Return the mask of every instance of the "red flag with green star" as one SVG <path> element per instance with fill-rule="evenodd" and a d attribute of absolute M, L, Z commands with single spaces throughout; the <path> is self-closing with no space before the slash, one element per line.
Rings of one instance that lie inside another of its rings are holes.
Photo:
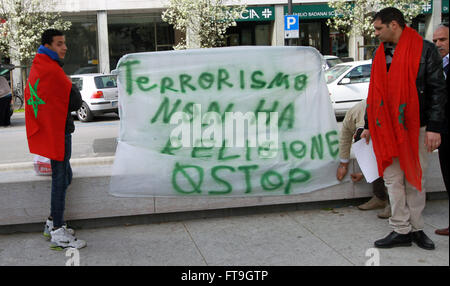
<path fill-rule="evenodd" d="M 64 161 L 65 141 L 65 128 L 69 102 L 70 92 L 72 84 L 58 63 L 45 54 L 37 54 L 34 59 L 26 86 L 25 91 L 25 109 L 26 129 L 29 148 L 31 153 L 40 155 L 53 160 Z"/>
<path fill-rule="evenodd" d="M 383 42 L 379 46 L 373 61 L 367 103 L 367 111 L 370 134 L 373 141 L 373 146 L 377 161 L 379 175 L 383 176 L 385 169 L 393 163 L 393 159 L 397 158 L 408 182 L 421 192 L 422 188 L 422 168 L 420 164 L 419 145 L 425 142 L 419 142 L 420 126 L 420 106 L 416 83 L 423 47 L 423 39 L 416 31 L 409 27 L 405 27 L 397 44 L 389 71 L 387 69 Z"/>

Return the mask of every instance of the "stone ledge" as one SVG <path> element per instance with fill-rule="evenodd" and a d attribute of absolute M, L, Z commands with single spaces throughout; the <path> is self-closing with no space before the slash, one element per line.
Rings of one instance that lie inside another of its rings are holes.
<path fill-rule="evenodd" d="M 109 183 L 113 157 L 105 157 L 101 158 L 94 158 L 71 160 L 74 174 L 73 182 L 67 192 L 65 220 L 76 220 L 156 214 L 209 210 L 258 206 L 264 206 L 311 202 L 340 200 L 362 198 L 372 196 L 372 186 L 364 181 L 354 183 L 348 180 L 338 185 L 304 194 L 285 196 L 272 196 L 217 198 L 198 197 L 194 198 L 186 197 L 121 198 L 115 197 L 108 194 Z M 50 188 L 51 178 L 47 176 L 36 176 L 31 164 L 26 163 L 20 165 L 5 167 L 0 166 L 0 225 L 28 224 L 42 222 L 49 215 L 50 205 Z M 432 152 L 426 176 L 426 184 L 427 192 L 439 192 L 446 191 L 441 175 L 437 152 Z M 357 165 L 356 160 L 351 160 L 349 173 L 351 173 Z"/>

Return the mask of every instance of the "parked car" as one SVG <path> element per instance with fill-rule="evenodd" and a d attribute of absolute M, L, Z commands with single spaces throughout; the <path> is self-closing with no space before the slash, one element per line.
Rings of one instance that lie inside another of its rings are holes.
<path fill-rule="evenodd" d="M 325 55 L 323 56 L 325 60 L 324 70 L 326 70 L 332 67 L 333 67 L 338 64 L 343 63 L 342 59 L 339 58 L 339 57 L 331 55 Z"/>
<path fill-rule="evenodd" d="M 98 71 L 98 67 L 96 66 L 88 66 L 84 67 L 81 67 L 78 69 L 73 73 L 74 75 L 83 74 L 97 73 Z"/>
<path fill-rule="evenodd" d="M 325 75 L 326 81 L 330 95 L 330 97 L 336 116 L 344 116 L 349 109 L 362 100 L 367 98 L 369 85 L 372 62 L 371 60 L 350 62 L 335 65 L 335 66 L 325 71 Z"/>
<path fill-rule="evenodd" d="M 109 113 L 113 112 L 118 113 L 118 99 L 117 76 L 110 74 L 103 74 L 98 73 L 94 74 L 89 74 L 71 75 L 72 84 L 76 84 L 80 91 L 83 102 L 82 107 L 75 113 L 80 121 L 85 122 L 92 121 L 94 117 L 105 113 Z"/>

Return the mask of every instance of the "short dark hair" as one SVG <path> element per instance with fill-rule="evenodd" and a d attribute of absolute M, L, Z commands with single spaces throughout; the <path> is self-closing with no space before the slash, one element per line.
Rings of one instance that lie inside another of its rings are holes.
<path fill-rule="evenodd" d="M 41 39 L 41 44 L 43 45 L 47 44 L 51 45 L 53 41 L 53 37 L 56 36 L 61 36 L 65 35 L 59 30 L 53 29 L 48 29 L 43 32 Z"/>
<path fill-rule="evenodd" d="M 392 7 L 388 7 L 383 9 L 378 12 L 373 16 L 373 21 L 371 22 L 375 22 L 377 20 L 381 20 L 382 24 L 388 24 L 395 20 L 401 27 L 401 28 L 405 28 L 406 24 L 406 22 L 404 16 L 402 12 L 396 8 Z"/>

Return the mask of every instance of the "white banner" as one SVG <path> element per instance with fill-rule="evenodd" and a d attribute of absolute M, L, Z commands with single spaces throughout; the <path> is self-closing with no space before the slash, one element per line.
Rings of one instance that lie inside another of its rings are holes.
<path fill-rule="evenodd" d="M 126 197 L 168 196 L 239 196 L 296 194 L 310 192 L 339 183 L 335 178 L 338 153 L 338 130 L 322 68 L 322 57 L 316 49 L 307 47 L 234 47 L 130 54 L 123 57 L 118 64 L 119 103 L 121 116 L 120 137 L 112 172 L 110 195 Z"/>

